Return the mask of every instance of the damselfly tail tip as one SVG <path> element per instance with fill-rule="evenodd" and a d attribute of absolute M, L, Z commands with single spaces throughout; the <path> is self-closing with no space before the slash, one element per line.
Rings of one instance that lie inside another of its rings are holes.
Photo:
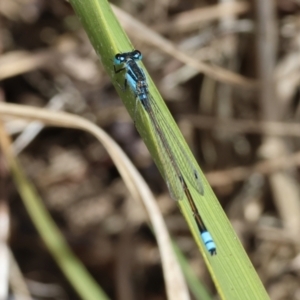
<path fill-rule="evenodd" d="M 212 256 L 217 255 L 217 253 L 216 248 L 212 248 L 214 249 L 209 250 L 210 255 Z"/>
<path fill-rule="evenodd" d="M 212 237 L 208 231 L 205 231 L 201 233 L 201 235 L 202 239 L 206 247 L 206 248 L 211 255 L 212 256 L 217 254 L 216 247 L 216 246 L 212 238 Z"/>

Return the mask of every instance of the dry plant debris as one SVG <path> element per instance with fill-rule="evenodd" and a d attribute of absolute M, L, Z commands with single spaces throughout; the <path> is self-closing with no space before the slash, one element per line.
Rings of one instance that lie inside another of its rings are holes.
<path fill-rule="evenodd" d="M 170 48 L 167 53 L 162 44 L 140 38 L 144 32 L 130 33 L 131 40 L 144 55 L 144 62 L 153 77 L 207 176 L 246 249 L 272 299 L 300 299 L 300 242 L 300 194 L 299 185 L 300 145 L 299 133 L 300 105 L 299 99 L 300 67 L 300 2 L 295 0 L 261 1 L 189 1 L 182 1 L 144 1 L 119 1 L 119 8 L 136 17 L 149 29 L 155 31 L 187 55 L 181 56 Z M 38 189 L 50 211 L 75 252 L 110 296 L 115 300 L 123 289 L 129 294 L 122 299 L 165 299 L 164 286 L 155 239 L 147 227 L 145 215 L 133 203 L 109 156 L 98 142 L 89 135 L 73 130 L 44 128 L 38 124 L 32 126 L 16 120 L 5 120 L 6 131 L 14 137 L 19 157 L 26 172 Z M 175 203 L 170 201 L 166 188 L 147 151 L 99 62 L 79 22 L 67 2 L 55 0 L 4 1 L 0 6 L 0 96 L 3 101 L 68 111 L 88 118 L 106 130 L 122 147 L 139 169 L 155 193 L 172 234 L 193 265 L 196 273 L 215 292 L 197 249 Z M 31 294 L 37 299 L 77 299 L 41 243 L 7 175 L 1 165 L 2 180 L 6 182 L 1 199 L 9 205 L 11 229 L 9 244 L 27 282 Z M 188 57 L 218 68 L 249 80 L 248 85 L 218 80 L 210 73 L 200 74 L 185 61 Z M 124 289 L 121 269 L 131 276 L 130 286 Z"/>

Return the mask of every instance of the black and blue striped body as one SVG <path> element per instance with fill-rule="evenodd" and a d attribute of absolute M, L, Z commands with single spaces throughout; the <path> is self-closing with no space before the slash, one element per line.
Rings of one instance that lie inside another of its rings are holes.
<path fill-rule="evenodd" d="M 127 69 L 126 76 L 125 74 L 128 83 L 133 91 L 141 102 L 144 107 L 145 108 L 147 107 L 146 103 L 148 99 L 148 95 L 149 91 L 148 92 L 148 87 L 145 75 L 142 69 L 140 69 L 135 60 L 131 59 L 129 59 L 126 63 L 126 71 Z"/>

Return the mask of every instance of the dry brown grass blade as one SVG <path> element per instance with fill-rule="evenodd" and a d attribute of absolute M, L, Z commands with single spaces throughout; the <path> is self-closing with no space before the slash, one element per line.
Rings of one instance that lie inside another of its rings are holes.
<path fill-rule="evenodd" d="M 212 186 L 216 186 L 229 185 L 235 182 L 243 181 L 247 179 L 250 175 L 254 173 L 269 174 L 273 173 L 277 171 L 286 169 L 300 165 L 300 152 L 297 152 L 291 155 L 279 157 L 272 159 L 267 160 L 258 163 L 250 167 L 237 167 L 226 170 L 207 172 L 206 176 L 208 180 Z"/>
<path fill-rule="evenodd" d="M 264 134 L 272 136 L 289 136 L 300 137 L 300 124 L 295 123 L 264 121 L 250 120 L 224 119 L 212 117 L 201 115 L 184 115 L 183 118 L 189 120 L 195 127 L 200 129 L 217 130 L 221 128 L 225 131 L 228 131 L 240 133 L 249 133 Z"/>
<path fill-rule="evenodd" d="M 161 32 L 184 32 L 188 30 L 198 29 L 200 23 L 212 21 L 226 17 L 239 15 L 245 13 L 249 11 L 250 7 L 249 3 L 243 2 L 238 2 L 234 1 L 232 2 L 222 2 L 215 5 L 208 6 L 195 9 L 181 13 L 177 14 L 172 21 L 166 23 L 160 24 L 155 28 Z"/>
<path fill-rule="evenodd" d="M 10 52 L 0 57 L 0 80 L 1 80 L 31 71 L 41 67 L 49 63 L 49 60 L 52 60 L 54 57 L 52 51 L 41 51 L 34 53 L 23 51 L 16 51 L 14 52 Z"/>
<path fill-rule="evenodd" d="M 25 279 L 12 252 L 10 250 L 10 283 L 13 296 L 14 294 L 14 299 L 17 300 L 33 300 L 31 296 L 25 281 Z"/>
<path fill-rule="evenodd" d="M 0 199 L 0 299 L 7 299 L 9 287 L 8 288 L 9 278 L 9 251 L 7 242 L 8 242 L 9 231 L 10 225 L 10 221 L 8 209 L 7 204 L 2 200 L 4 199 Z M 3 180 L 3 178 L 0 179 Z"/>
<path fill-rule="evenodd" d="M 261 87 L 259 93 L 259 102 L 262 119 L 269 121 L 276 121 L 286 117 L 286 112 L 291 108 L 284 103 L 279 103 L 279 95 L 276 94 L 275 83 L 275 74 L 278 51 L 278 29 L 277 8 L 275 3 L 271 0 L 259 1 L 259 0 L 254 1 L 256 12 L 256 36 L 258 77 L 261 83 Z M 298 238 L 300 233 L 300 206 L 299 202 L 300 196 L 297 180 L 293 174 L 293 165 L 291 170 L 278 171 L 270 173 L 269 178 L 271 190 L 274 197 L 274 201 L 285 227 L 292 233 L 295 238 Z M 265 136 L 263 143 L 260 148 L 260 153 L 263 158 L 268 158 L 277 159 L 283 156 L 289 156 L 291 152 L 285 140 L 273 137 Z"/>
<path fill-rule="evenodd" d="M 25 106 L 10 104 L 6 104 L 0 103 L 0 112 L 2 117 L 7 116 L 39 121 L 47 125 L 69 128 L 80 129 L 88 132 L 95 136 L 104 146 L 116 165 L 125 183 L 134 199 L 141 201 L 144 205 L 148 213 L 157 241 L 160 251 L 164 273 L 167 291 L 169 299 L 189 299 L 188 290 L 179 265 L 176 259 L 172 246 L 171 240 L 167 230 L 163 219 L 155 200 L 148 186 L 119 146 L 102 130 L 94 124 L 87 120 L 77 116 L 66 113 L 58 112 L 53 112 L 42 109 Z"/>
<path fill-rule="evenodd" d="M 117 7 L 112 4 L 112 9 L 117 16 L 129 35 L 132 35 L 147 44 L 154 46 L 173 57 L 197 70 L 201 73 L 203 73 L 213 78 L 218 81 L 229 84 L 240 86 L 246 88 L 255 88 L 258 84 L 253 80 L 245 77 L 217 66 L 211 66 L 205 63 L 198 61 L 186 54 L 177 49 L 175 45 L 166 39 L 135 19 L 134 18 Z"/>

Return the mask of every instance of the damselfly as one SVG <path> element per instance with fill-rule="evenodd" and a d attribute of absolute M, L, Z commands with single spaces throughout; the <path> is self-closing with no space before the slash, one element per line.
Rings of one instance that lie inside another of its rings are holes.
<path fill-rule="evenodd" d="M 168 186 L 171 196 L 176 200 L 182 200 L 186 195 L 195 220 L 206 248 L 212 255 L 216 254 L 216 246 L 201 217 L 199 213 L 186 183 L 186 179 L 198 193 L 204 195 L 204 188 L 199 174 L 186 151 L 174 132 L 162 114 L 160 109 L 149 92 L 147 80 L 143 71 L 137 62 L 142 59 L 141 51 L 135 50 L 131 52 L 120 53 L 115 56 L 114 61 L 114 65 L 115 73 L 125 71 L 125 80 L 124 89 L 128 84 L 136 97 L 135 116 L 139 102 L 149 117 L 151 125 L 154 131 L 159 149 L 158 153 L 160 161 L 163 167 L 162 174 Z M 116 71 L 115 65 L 122 65 L 124 66 Z M 172 147 L 170 147 L 170 140 L 172 143 Z"/>

